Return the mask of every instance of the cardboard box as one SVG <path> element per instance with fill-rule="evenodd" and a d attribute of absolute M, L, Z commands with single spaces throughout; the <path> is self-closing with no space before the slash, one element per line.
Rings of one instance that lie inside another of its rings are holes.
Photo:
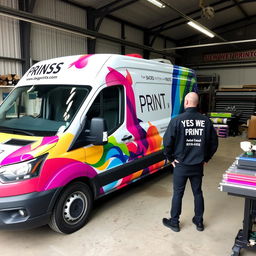
<path fill-rule="evenodd" d="M 255 139 L 256 137 L 256 116 L 251 116 L 251 119 L 249 120 L 248 129 L 248 133 L 247 135 L 248 139 Z"/>

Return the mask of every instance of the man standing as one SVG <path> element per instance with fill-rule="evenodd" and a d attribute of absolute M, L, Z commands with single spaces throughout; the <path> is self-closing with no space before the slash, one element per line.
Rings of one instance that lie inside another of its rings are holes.
<path fill-rule="evenodd" d="M 173 195 L 170 216 L 171 214 L 171 219 L 163 218 L 163 224 L 176 232 L 180 231 L 179 221 L 182 205 L 182 200 L 187 180 L 188 178 L 190 181 L 194 197 L 194 208 L 195 214 L 192 220 L 199 232 L 204 230 L 203 218 L 204 208 L 204 200 L 201 185 L 202 185 L 203 169 L 204 163 L 207 163 L 212 157 L 216 151 L 218 146 L 218 139 L 210 119 L 196 111 L 199 99 L 197 93 L 191 92 L 185 96 L 184 104 L 185 112 L 171 120 L 165 133 L 163 140 L 165 155 L 174 167 L 173 176 Z"/>

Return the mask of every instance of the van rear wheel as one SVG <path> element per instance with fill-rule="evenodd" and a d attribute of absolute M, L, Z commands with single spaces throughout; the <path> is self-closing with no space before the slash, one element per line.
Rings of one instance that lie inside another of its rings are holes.
<path fill-rule="evenodd" d="M 80 182 L 76 182 L 69 185 L 61 194 L 59 198 L 54 207 L 52 215 L 50 220 L 49 225 L 54 231 L 61 233 L 69 234 L 74 232 L 78 230 L 83 227 L 86 223 L 88 219 L 89 214 L 92 208 L 92 194 L 90 189 L 87 184 Z"/>

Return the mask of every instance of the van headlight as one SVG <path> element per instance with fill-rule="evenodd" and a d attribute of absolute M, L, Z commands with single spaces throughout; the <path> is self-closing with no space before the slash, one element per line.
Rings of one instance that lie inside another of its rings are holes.
<path fill-rule="evenodd" d="M 39 175 L 40 167 L 46 156 L 47 155 L 45 155 L 34 159 L 15 164 L 8 165 L 0 167 L 0 180 L 3 182 L 10 182 L 28 179 L 35 177 Z"/>

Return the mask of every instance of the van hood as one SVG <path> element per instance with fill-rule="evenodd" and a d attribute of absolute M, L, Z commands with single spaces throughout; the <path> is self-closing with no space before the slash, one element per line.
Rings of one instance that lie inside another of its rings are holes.
<path fill-rule="evenodd" d="M 16 135 L 10 134 L 0 133 L 0 166 L 12 164 L 32 159 L 41 155 L 48 151 L 51 148 L 56 145 L 59 139 L 59 136 L 45 137 L 36 137 Z"/>

